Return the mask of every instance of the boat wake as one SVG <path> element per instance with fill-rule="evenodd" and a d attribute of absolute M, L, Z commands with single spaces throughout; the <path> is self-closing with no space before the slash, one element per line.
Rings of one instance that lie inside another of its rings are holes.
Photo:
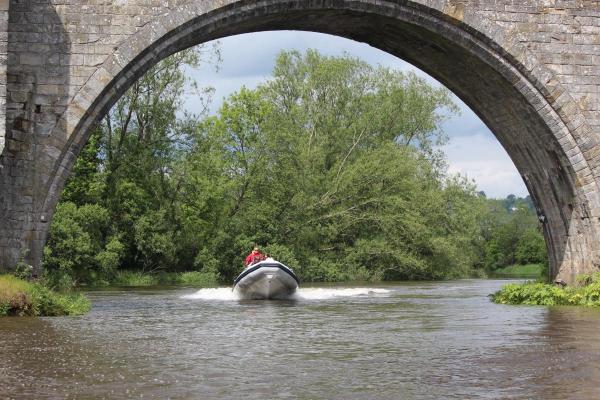
<path fill-rule="evenodd" d="M 342 297 L 350 297 L 384 295 L 390 293 L 390 290 L 378 288 L 303 288 L 305 289 L 300 289 L 295 293 L 293 298 L 300 300 L 324 300 Z"/>
<path fill-rule="evenodd" d="M 220 288 L 209 288 L 201 289 L 194 293 L 186 295 L 181 296 L 182 299 L 203 300 L 211 300 L 222 301 L 239 300 L 238 296 L 233 292 L 231 288 L 227 287 L 222 287 Z"/>
<path fill-rule="evenodd" d="M 384 296 L 390 293 L 390 290 L 379 288 L 300 288 L 289 298 L 292 300 L 325 300 L 337 298 L 376 296 Z M 181 296 L 182 299 L 217 301 L 226 301 L 239 300 L 239 297 L 227 286 L 222 288 L 211 288 L 201 289 L 194 293 Z"/>

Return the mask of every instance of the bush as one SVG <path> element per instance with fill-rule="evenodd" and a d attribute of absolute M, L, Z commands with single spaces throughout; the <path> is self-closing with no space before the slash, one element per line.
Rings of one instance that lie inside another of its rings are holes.
<path fill-rule="evenodd" d="M 217 272 L 208 272 L 190 271 L 192 272 L 173 273 L 165 274 L 164 283 L 167 284 L 179 284 L 199 286 L 207 287 L 212 286 L 217 286 L 219 281 Z M 161 275 L 161 281 L 163 278 Z"/>
<path fill-rule="evenodd" d="M 30 283 L 10 275 L 0 275 L 0 316 L 14 315 L 23 316 L 50 316 L 73 315 L 82 315 L 89 311 L 91 305 L 88 299 L 80 293 L 57 293 L 39 283 Z"/>
<path fill-rule="evenodd" d="M 545 265 L 541 264 L 531 264 L 521 265 L 517 264 L 495 270 L 490 274 L 495 277 L 516 277 L 541 278 L 545 275 L 547 270 Z"/>
<path fill-rule="evenodd" d="M 37 284 L 33 284 L 31 293 L 33 306 L 33 315 L 46 316 L 77 315 L 82 315 L 88 312 L 91 306 L 90 301 L 80 293 L 57 293 L 42 285 Z"/>
<path fill-rule="evenodd" d="M 48 273 L 47 277 L 52 287 L 59 288 L 67 288 L 68 282 L 72 285 L 79 282 L 87 283 L 102 278 L 111 273 L 118 263 L 124 250 L 117 237 L 111 237 L 105 246 L 105 238 L 110 221 L 108 210 L 98 205 L 87 205 L 78 206 L 73 203 L 65 202 L 58 205 L 52 223 L 47 244 L 44 250 L 44 257 L 43 262 L 44 268 Z"/>
<path fill-rule="evenodd" d="M 10 275 L 0 275 L 0 315 L 29 315 L 31 307 L 31 297 L 29 293 L 31 285 L 24 281 Z"/>
<path fill-rule="evenodd" d="M 536 229 L 528 229 L 522 234 L 516 247 L 516 262 L 523 265 L 528 264 L 542 264 L 547 262 L 547 250 L 543 235 Z"/>
<path fill-rule="evenodd" d="M 24 280 L 28 280 L 32 278 L 33 272 L 33 266 L 27 264 L 24 260 L 29 251 L 30 250 L 26 249 L 20 252 L 19 259 L 13 271 L 12 270 L 12 275 L 18 278 Z"/>
<path fill-rule="evenodd" d="M 41 281 L 43 285 L 57 291 L 66 291 L 71 290 L 75 286 L 75 282 L 72 275 L 71 276 L 71 271 L 67 271 L 62 269 L 45 269 L 41 277 Z M 49 249 L 50 248 L 45 248 L 45 254 Z"/>
<path fill-rule="evenodd" d="M 121 271 L 117 271 L 112 279 L 111 284 L 118 286 L 149 286 L 158 285 L 159 283 L 158 277 L 155 275 L 148 274 L 141 271 L 135 271 L 123 270 Z"/>
<path fill-rule="evenodd" d="M 301 281 L 320 282 L 333 282 L 342 281 L 342 267 L 337 263 L 326 259 L 322 259 L 315 257 L 309 257 L 303 265 L 296 272 Z"/>
<path fill-rule="evenodd" d="M 499 291 L 493 294 L 492 298 L 494 302 L 502 304 L 515 304 L 538 305 L 563 305 L 568 304 L 568 294 L 566 290 L 556 286 L 543 283 L 531 282 L 527 282 L 523 284 L 510 284 L 506 285 Z"/>
<path fill-rule="evenodd" d="M 561 305 L 600 306 L 600 273 L 583 276 L 579 280 L 581 286 L 569 287 L 563 287 L 537 282 L 527 282 L 520 284 L 510 284 L 503 286 L 501 290 L 491 295 L 492 301 L 502 304 L 548 305 L 550 306 Z"/>
<path fill-rule="evenodd" d="M 139 259 L 145 268 L 153 268 L 166 265 L 177 265 L 177 243 L 173 240 L 174 234 L 170 229 L 170 226 L 165 215 L 165 210 L 157 212 L 149 212 L 138 219 L 134 224 L 134 234 L 135 244 Z"/>
<path fill-rule="evenodd" d="M 209 287 L 218 285 L 218 274 L 215 272 L 194 271 L 173 273 L 164 273 L 166 272 L 152 274 L 139 271 L 133 271 L 123 270 L 117 272 L 110 283 L 117 286 L 146 286 L 169 285 L 175 285 L 179 284 L 199 286 Z"/>
<path fill-rule="evenodd" d="M 297 269 L 299 266 L 299 262 L 298 262 L 294 253 L 289 247 L 283 245 L 277 244 L 268 244 L 263 250 L 268 256 L 272 257 L 280 262 L 293 269 Z"/>
<path fill-rule="evenodd" d="M 197 254 L 194 260 L 194 267 L 198 270 L 205 272 L 209 272 L 213 273 L 218 277 L 219 266 L 219 262 L 207 248 L 202 248 Z"/>

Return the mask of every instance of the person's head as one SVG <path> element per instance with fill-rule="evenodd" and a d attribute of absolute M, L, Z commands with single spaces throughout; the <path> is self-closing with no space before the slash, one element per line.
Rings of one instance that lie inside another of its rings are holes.
<path fill-rule="evenodd" d="M 258 253 L 259 251 L 259 249 L 256 245 L 253 250 L 254 253 Z"/>

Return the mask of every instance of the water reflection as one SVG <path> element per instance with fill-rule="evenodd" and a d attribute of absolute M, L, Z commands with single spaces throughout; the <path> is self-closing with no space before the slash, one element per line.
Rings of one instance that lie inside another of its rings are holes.
<path fill-rule="evenodd" d="M 0 319 L 0 392 L 11 398 L 168 398 L 239 399 L 272 398 L 387 399 L 491 398 L 581 399 L 600 398 L 596 383 L 600 377 L 600 343 L 596 340 L 600 324 L 600 311 L 587 309 L 501 306 L 490 303 L 486 295 L 499 287 L 503 281 L 461 281 L 384 286 L 384 291 L 309 292 L 293 301 L 238 301 L 225 295 L 199 296 L 192 290 L 129 291 L 91 292 L 94 310 L 84 317 L 42 319 L 16 318 Z"/>
<path fill-rule="evenodd" d="M 600 315 L 600 310 L 594 309 L 557 307 L 548 309 L 546 316 L 537 333 L 536 337 L 541 343 L 536 346 L 538 351 L 532 351 L 529 357 L 522 357 L 518 360 L 531 368 L 531 384 L 538 389 L 535 394 L 540 398 L 585 399 L 595 399 L 600 398 L 600 388 L 593 382 L 600 382 L 600 343 L 597 341 Z"/>

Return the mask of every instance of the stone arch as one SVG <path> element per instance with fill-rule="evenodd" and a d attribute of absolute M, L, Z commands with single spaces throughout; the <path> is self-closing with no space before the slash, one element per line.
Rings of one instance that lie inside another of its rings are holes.
<path fill-rule="evenodd" d="M 411 62 L 445 84 L 473 109 L 495 134 L 515 163 L 538 207 L 551 257 L 550 275 L 570 279 L 578 272 L 592 269 L 597 261 L 590 258 L 598 223 L 591 220 L 599 211 L 589 205 L 599 192 L 597 175 L 589 165 L 587 152 L 592 148 L 590 129 L 579 107 L 552 72 L 546 68 L 513 36 L 507 35 L 501 27 L 478 17 L 468 9 L 450 0 L 437 7 L 423 5 L 417 1 L 330 0 L 210 0 L 195 0 L 153 20 L 134 34 L 100 65 L 71 101 L 61 120 L 62 131 L 52 133 L 56 137 L 63 137 L 67 144 L 55 146 L 61 151 L 44 190 L 46 197 L 39 202 L 36 210 L 38 225 L 49 220 L 77 154 L 87 140 L 90 126 L 109 109 L 135 80 L 162 58 L 196 44 L 234 34 L 265 30 L 291 29 L 315 31 L 337 35 L 364 42 Z M 45 232 L 47 228 L 39 226 L 38 230 Z"/>

